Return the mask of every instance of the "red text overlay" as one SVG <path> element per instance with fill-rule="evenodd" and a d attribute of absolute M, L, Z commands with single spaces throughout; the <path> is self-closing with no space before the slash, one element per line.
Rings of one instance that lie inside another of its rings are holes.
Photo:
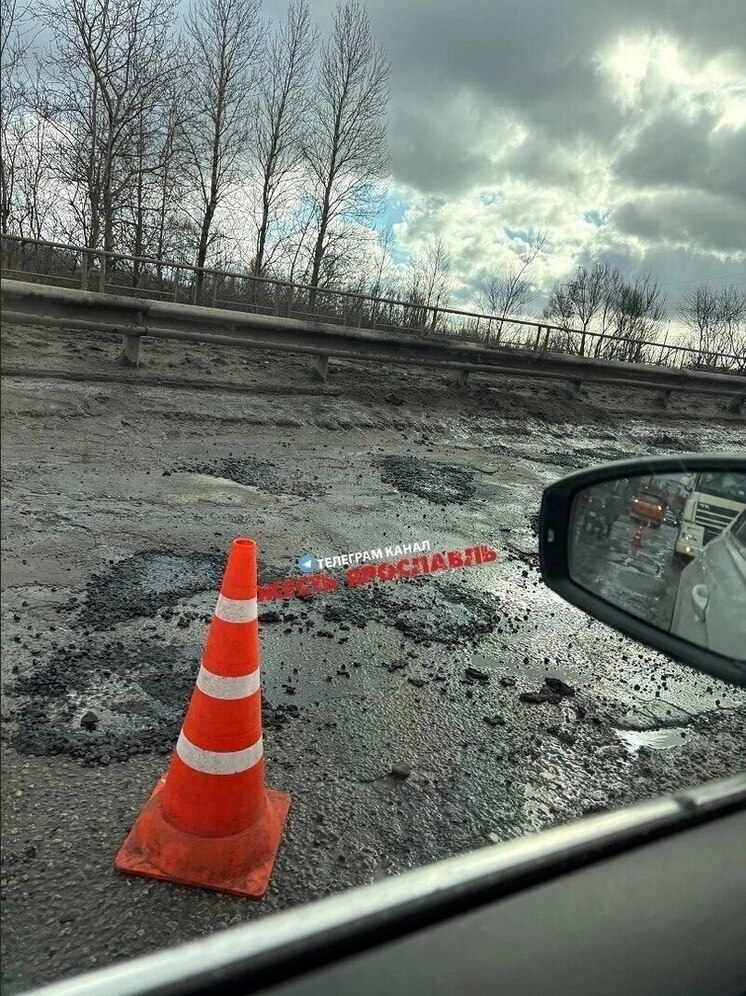
<path fill-rule="evenodd" d="M 481 545 L 460 550 L 406 558 L 393 562 L 386 562 L 349 568 L 346 573 L 344 583 L 347 587 L 356 587 L 376 581 L 385 582 L 403 580 L 449 570 L 453 570 L 493 563 L 499 558 L 497 552 L 486 546 Z M 288 599 L 335 591 L 340 585 L 340 580 L 324 573 L 318 573 L 258 585 L 257 596 L 259 602 Z"/>

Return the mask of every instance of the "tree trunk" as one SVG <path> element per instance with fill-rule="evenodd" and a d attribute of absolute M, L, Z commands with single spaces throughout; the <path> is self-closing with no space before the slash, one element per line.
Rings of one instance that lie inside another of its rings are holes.
<path fill-rule="evenodd" d="M 314 250 L 312 270 L 309 282 L 312 288 L 309 295 L 309 310 L 314 315 L 316 305 L 317 295 L 317 291 L 323 254 L 323 243 L 325 232 L 323 228 L 320 228 L 316 241 Z"/>
<path fill-rule="evenodd" d="M 325 193 L 320 220 L 319 229 L 314 248 L 312 271 L 310 281 L 312 289 L 309 296 L 309 309 L 314 315 L 316 305 L 317 291 L 324 254 L 324 244 L 329 222 L 329 199 L 331 195 L 331 185 L 328 183 Z"/>
<path fill-rule="evenodd" d="M 197 270 L 195 276 L 195 281 L 194 304 L 200 304 L 204 282 L 204 268 L 207 256 L 210 229 L 215 210 L 215 205 L 211 202 L 206 209 L 201 228 L 196 262 Z"/>

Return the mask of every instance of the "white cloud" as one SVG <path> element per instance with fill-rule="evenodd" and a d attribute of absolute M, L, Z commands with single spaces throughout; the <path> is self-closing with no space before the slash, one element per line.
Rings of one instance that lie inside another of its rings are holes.
<path fill-rule="evenodd" d="M 395 151 L 394 192 L 411 205 L 395 234 L 405 251 L 418 252 L 435 237 L 442 237 L 454 258 L 454 275 L 464 297 L 485 268 L 507 266 L 513 250 L 511 231 L 549 227 L 552 251 L 537 265 L 532 278 L 544 293 L 555 279 L 566 277 L 578 263 L 607 258 L 628 272 L 656 265 L 670 277 L 666 259 L 687 260 L 711 279 L 721 263 L 726 281 L 746 258 L 746 120 L 743 61 L 733 52 L 698 51 L 696 37 L 683 42 L 669 32 L 625 29 L 609 34 L 586 57 L 595 77 L 597 106 L 617 108 L 607 124 L 594 133 L 590 97 L 581 102 L 576 128 L 569 109 L 560 105 L 568 92 L 556 94 L 557 117 L 567 124 L 561 132 L 543 122 L 552 93 L 524 102 L 513 97 L 517 82 L 496 77 L 492 103 L 484 79 L 470 90 L 465 80 L 477 72 L 460 64 L 458 96 L 430 102 L 419 93 L 405 113 L 394 111 L 394 120 L 417 121 L 404 155 Z"/>

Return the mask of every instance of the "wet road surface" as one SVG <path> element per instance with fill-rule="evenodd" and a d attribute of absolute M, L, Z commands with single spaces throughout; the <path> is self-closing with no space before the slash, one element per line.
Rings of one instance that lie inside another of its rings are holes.
<path fill-rule="evenodd" d="M 10 358 L 103 377 L 94 383 L 29 376 L 3 379 L 3 553 L 2 626 L 3 738 L 2 966 L 4 990 L 10 993 L 171 944 L 432 861 L 738 770 L 746 724 L 744 695 L 628 641 L 561 602 L 539 582 L 535 526 L 541 489 L 570 470 L 637 453 L 733 449 L 743 437 L 743 420 L 683 422 L 636 402 L 634 421 L 623 393 L 573 399 L 560 387 L 517 382 L 460 389 L 423 371 L 379 372 L 339 363 L 328 392 L 311 392 L 305 365 L 287 358 L 276 368 L 262 355 L 160 349 L 143 370 L 107 381 L 117 344 L 18 330 L 10 338 Z M 405 582 L 372 585 L 260 606 L 268 783 L 292 795 L 293 806 L 268 896 L 260 903 L 115 874 L 113 857 L 169 759 L 193 683 L 228 544 L 243 533 L 259 542 L 262 581 L 292 576 L 302 554 L 330 555 L 428 539 L 434 552 L 484 543 L 499 551 L 497 562 Z M 180 379 L 218 375 L 235 383 L 213 391 L 179 386 Z"/>
<path fill-rule="evenodd" d="M 607 535 L 599 535 L 581 528 L 576 528 L 572 571 L 573 579 L 592 593 L 665 631 L 669 632 L 683 565 L 674 559 L 675 546 L 678 530 L 676 526 L 665 523 L 658 527 L 641 525 L 630 516 L 621 514 L 612 525 Z M 639 546 L 634 540 L 639 536 Z"/>

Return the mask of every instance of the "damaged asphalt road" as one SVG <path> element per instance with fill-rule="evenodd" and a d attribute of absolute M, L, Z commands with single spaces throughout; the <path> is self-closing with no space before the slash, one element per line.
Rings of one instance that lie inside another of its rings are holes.
<path fill-rule="evenodd" d="M 8 377 L 3 382 L 3 590 L 2 594 L 3 770 L 2 938 L 3 988 L 9 993 L 171 944 L 448 856 L 734 772 L 746 732 L 744 695 L 637 646 L 568 606 L 542 587 L 537 564 L 536 516 L 541 489 L 570 469 L 637 453 L 734 449 L 743 437 L 743 420 L 682 421 L 636 402 L 614 393 L 572 400 L 556 385 L 423 389 L 426 374 L 345 367 L 338 398 L 310 393 L 304 364 L 283 358 L 275 391 L 262 353 L 240 357 L 242 393 L 138 383 L 128 371 L 121 384 Z M 228 545 L 237 534 L 257 538 L 262 582 L 296 576 L 298 559 L 429 539 L 433 551 L 485 544 L 498 551 L 497 562 L 400 582 L 376 583 L 337 591 L 260 605 L 268 784 L 291 794 L 293 805 L 268 896 L 262 903 L 115 874 L 114 855 L 168 761 L 194 681 Z M 36 332 L 45 364 L 96 369 L 83 338 Z M 149 358 L 149 369 L 183 371 L 184 351 L 174 345 Z M 192 352 L 188 371 L 209 378 L 213 352 Z"/>

